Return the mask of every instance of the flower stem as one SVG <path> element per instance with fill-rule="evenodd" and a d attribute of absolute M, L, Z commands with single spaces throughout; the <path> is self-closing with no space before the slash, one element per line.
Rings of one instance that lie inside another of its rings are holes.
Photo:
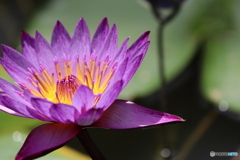
<path fill-rule="evenodd" d="M 165 67 L 164 62 L 165 61 L 164 56 L 164 29 L 165 25 L 169 22 L 176 16 L 180 9 L 180 3 L 177 3 L 177 1 L 172 0 L 173 6 L 174 6 L 172 12 L 168 15 L 164 17 L 159 9 L 157 5 L 157 1 L 159 0 L 149 0 L 150 3 L 152 8 L 152 12 L 153 14 L 156 18 L 159 23 L 158 34 L 158 45 L 159 61 L 159 65 L 160 77 L 161 83 L 159 91 L 159 107 L 162 111 L 167 112 L 168 108 L 167 107 L 166 86 Z M 162 132 L 162 143 L 164 148 L 166 148 L 170 149 L 170 143 L 168 127 L 166 126 Z M 166 160 L 170 160 L 171 158 L 171 156 L 165 158 Z"/>
<path fill-rule="evenodd" d="M 95 144 L 94 143 L 89 134 L 87 130 L 88 129 L 82 129 L 82 130 L 77 136 L 79 140 L 89 155 L 92 159 L 93 160 L 106 160 L 106 159 L 102 154 Z"/>
<path fill-rule="evenodd" d="M 159 24 L 158 33 L 158 43 L 159 59 L 159 63 L 160 77 L 161 81 L 160 100 L 159 104 L 161 107 L 162 111 L 168 112 L 167 111 L 167 102 L 165 87 L 166 89 L 166 82 L 165 73 L 164 56 L 164 47 L 163 43 L 164 39 L 163 41 L 164 33 L 164 24 Z"/>

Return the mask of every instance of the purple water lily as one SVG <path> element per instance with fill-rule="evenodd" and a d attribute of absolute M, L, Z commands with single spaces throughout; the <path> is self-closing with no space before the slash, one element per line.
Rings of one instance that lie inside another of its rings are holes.
<path fill-rule="evenodd" d="M 146 53 L 149 43 L 148 38 L 149 32 L 145 32 L 130 48 L 127 47 L 129 38 L 124 41 L 120 47 L 118 47 L 117 29 L 115 23 L 110 30 L 107 19 L 104 17 L 91 41 L 87 25 L 83 18 L 78 22 L 71 38 L 68 33 L 60 22 L 57 22 L 52 34 L 51 45 L 46 41 L 40 33 L 36 32 L 35 39 L 23 31 L 21 37 L 23 55 L 8 46 L 2 45 L 2 50 L 5 57 L 0 59 L 0 63 L 8 73 L 16 81 L 16 86 L 0 78 L 0 89 L 4 90 L 0 94 L 0 110 L 17 116 L 36 119 L 49 122 L 34 129 L 28 136 L 25 142 L 16 157 L 16 160 L 34 159 L 44 155 L 56 149 L 61 147 L 78 134 L 80 133 L 83 128 L 94 127 L 113 129 L 129 129 L 150 126 L 179 121 L 184 121 L 180 117 L 142 107 L 129 101 L 121 100 L 116 100 L 120 92 L 126 85 L 132 77 L 141 63 Z"/>

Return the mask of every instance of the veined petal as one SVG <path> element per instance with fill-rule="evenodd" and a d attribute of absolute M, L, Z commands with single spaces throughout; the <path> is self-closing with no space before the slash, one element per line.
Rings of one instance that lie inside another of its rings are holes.
<path fill-rule="evenodd" d="M 2 105 L 10 109 L 11 110 L 12 110 L 23 115 L 24 115 L 24 117 L 36 119 L 43 121 L 48 121 L 48 119 L 33 109 L 17 101 L 7 96 L 0 95 L 0 100 Z"/>
<path fill-rule="evenodd" d="M 72 55 L 69 52 L 70 45 L 71 39 L 68 33 L 64 27 L 61 23 L 62 22 L 57 21 L 57 22 L 54 28 L 51 41 L 51 45 L 53 48 L 53 49 L 57 56 L 63 56 L 65 58 Z"/>
<path fill-rule="evenodd" d="M 36 55 L 35 46 L 35 39 L 28 34 L 27 32 L 23 31 L 21 33 L 21 43 L 23 55 L 25 58 L 33 64 L 35 65 L 39 65 L 38 60 Z"/>
<path fill-rule="evenodd" d="M 133 103 L 133 102 L 126 101 L 122 100 L 116 100 L 103 114 L 101 118 L 96 122 L 92 125 L 92 127 L 96 127 L 112 129 L 126 129 L 139 128 L 158 125 L 173 122 L 179 122 L 184 121 L 183 119 L 177 116 L 162 112 L 149 109 Z"/>
<path fill-rule="evenodd" d="M 77 24 L 75 29 L 74 32 L 71 43 L 71 52 L 74 59 L 77 55 L 81 56 L 78 58 L 83 59 L 84 54 L 88 56 L 89 58 L 90 54 L 90 43 L 91 45 L 90 39 L 90 35 L 88 27 L 84 19 L 82 18 Z"/>
<path fill-rule="evenodd" d="M 133 62 L 132 60 L 132 63 L 127 66 L 129 67 L 127 67 L 125 72 L 123 76 L 123 79 L 124 83 L 122 87 L 123 87 L 122 89 L 124 88 L 131 79 L 139 67 L 141 63 L 142 59 L 142 58 L 141 54 L 138 58 L 137 56 Z"/>
<path fill-rule="evenodd" d="M 66 124 L 73 123 L 75 122 L 76 116 L 80 115 L 79 114 L 79 113 L 76 109 L 75 107 L 69 105 L 63 104 L 53 104 L 50 109 L 50 113 L 51 115 L 57 122 Z"/>
<path fill-rule="evenodd" d="M 86 112 L 88 110 L 94 105 L 94 95 L 91 89 L 90 89 L 86 86 L 83 85 L 79 86 L 74 95 L 72 102 L 72 104 L 79 112 L 80 113 Z"/>
<path fill-rule="evenodd" d="M 23 68 L 24 70 L 28 70 L 28 68 L 35 68 L 32 63 L 31 63 L 21 54 L 15 50 L 7 46 L 3 45 L 2 46 L 1 44 L 4 57 L 5 62 L 6 60 L 12 63 L 14 63 L 19 67 Z"/>
<path fill-rule="evenodd" d="M 124 76 L 128 66 L 127 67 L 128 62 L 128 58 L 126 58 L 126 60 L 125 58 L 123 62 L 122 60 L 122 62 L 119 66 L 115 74 L 113 79 L 111 81 L 108 88 L 113 84 L 117 82 L 118 81 L 123 80 L 123 76 Z"/>
<path fill-rule="evenodd" d="M 126 70 L 123 76 L 124 83 L 123 88 L 124 88 L 131 79 L 139 67 L 142 61 L 146 54 L 146 52 L 148 48 L 149 42 L 146 42 L 145 45 L 143 45 L 137 52 L 139 53 L 140 52 L 139 56 L 135 57 L 134 59 L 130 59 L 130 56 L 129 58 Z"/>
<path fill-rule="evenodd" d="M 123 81 L 117 81 L 117 82 L 107 89 L 100 99 L 96 105 L 96 108 L 103 108 L 105 110 L 113 103 L 118 96 L 122 89 Z"/>
<path fill-rule="evenodd" d="M 57 57 L 53 54 L 51 46 L 49 44 L 45 38 L 38 32 L 36 32 L 35 38 L 35 42 L 36 54 L 38 58 L 39 64 L 40 64 L 46 68 L 50 73 L 54 73 L 55 71 L 53 60 L 56 60 Z"/>
<path fill-rule="evenodd" d="M 29 118 L 31 117 L 28 117 L 22 114 L 8 108 L 2 105 L 1 106 L 1 101 L 0 103 L 0 110 L 9 114 L 21 117 Z"/>
<path fill-rule="evenodd" d="M 117 52 L 118 42 L 117 27 L 115 24 L 114 24 L 111 30 L 110 30 L 105 42 L 101 42 L 104 43 L 104 46 L 100 54 L 103 55 L 109 55 L 109 58 L 112 59 L 116 56 Z M 100 61 L 104 60 L 105 56 L 99 56 L 100 60 L 99 58 Z"/>
<path fill-rule="evenodd" d="M 129 58 L 130 59 L 129 61 L 130 63 L 132 59 L 133 60 L 137 57 L 141 55 L 143 55 L 143 59 L 144 58 L 147 51 L 148 47 L 150 43 L 150 41 L 148 41 L 145 43 L 140 47 L 138 48 L 140 49 L 136 50 L 136 52 L 132 54 L 131 55 Z"/>
<path fill-rule="evenodd" d="M 52 116 L 50 112 L 50 109 L 53 104 L 53 103 L 47 100 L 40 98 L 31 98 L 31 103 L 34 108 L 40 113 L 49 119 L 49 121 L 55 121 L 55 120 Z"/>
<path fill-rule="evenodd" d="M 91 53 L 95 53 L 102 50 L 103 46 L 107 36 L 108 36 L 109 31 L 109 27 L 107 18 L 104 18 L 99 25 L 94 35 L 91 45 Z"/>
<path fill-rule="evenodd" d="M 131 56 L 145 43 L 146 43 L 150 33 L 150 31 L 146 31 L 148 32 L 143 33 L 132 45 L 127 51 L 127 53 L 130 57 Z"/>
<path fill-rule="evenodd" d="M 76 123 L 81 126 L 88 126 L 90 125 L 96 121 L 102 116 L 103 110 L 102 108 L 96 109 L 98 108 L 93 108 L 84 113 L 80 115 L 80 118 L 79 116 L 77 120 L 76 118 Z"/>
<path fill-rule="evenodd" d="M 127 55 L 127 51 L 128 43 L 130 39 L 129 36 L 122 44 L 119 50 L 118 51 L 117 55 L 112 59 L 115 59 L 115 61 L 120 62 L 122 62 L 125 58 Z"/>
<path fill-rule="evenodd" d="M 15 82 L 20 82 L 24 83 L 29 84 L 28 79 L 27 81 L 28 75 L 27 71 L 21 68 L 17 65 L 15 63 L 11 63 L 11 61 L 2 59 L 1 57 L 0 59 L 0 63 L 9 75 L 13 78 Z"/>
<path fill-rule="evenodd" d="M 82 129 L 78 126 L 73 124 L 70 124 L 51 123 L 49 124 L 45 124 L 38 127 L 31 131 L 31 132 L 28 136 L 22 147 L 15 158 L 15 160 L 28 160 L 37 158 L 43 156 L 56 149 L 61 147 L 78 134 L 81 130 Z"/>
<path fill-rule="evenodd" d="M 18 101 L 24 104 L 29 106 L 30 104 L 29 102 L 25 101 L 23 97 L 18 94 L 22 92 L 19 88 L 18 88 L 9 82 L 5 80 L 0 78 L 0 89 L 1 89 L 9 96 L 10 96 L 17 101 Z"/>

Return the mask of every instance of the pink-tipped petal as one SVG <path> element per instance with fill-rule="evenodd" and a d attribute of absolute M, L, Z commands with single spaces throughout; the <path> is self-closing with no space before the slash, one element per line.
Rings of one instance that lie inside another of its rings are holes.
<path fill-rule="evenodd" d="M 66 124 L 73 123 L 75 122 L 76 116 L 80 115 L 79 114 L 75 107 L 69 105 L 63 104 L 53 104 L 50 109 L 50 113 L 51 115 L 57 122 Z"/>
<path fill-rule="evenodd" d="M 49 123 L 51 124 L 45 124 L 38 127 L 31 131 L 31 132 L 28 136 L 22 147 L 15 158 L 15 160 L 28 160 L 37 158 L 45 155 L 51 152 L 56 149 L 61 147 L 78 134 L 81 130 L 82 129 L 78 126 L 73 124 L 71 124 Z"/>
<path fill-rule="evenodd" d="M 86 112 L 88 110 L 93 107 L 94 103 L 94 95 L 91 89 L 90 89 L 86 86 L 82 85 L 80 86 L 79 86 L 74 95 L 72 102 L 72 104 L 79 112 L 80 113 Z"/>
<path fill-rule="evenodd" d="M 56 54 L 57 56 L 66 58 L 68 54 L 69 55 L 70 55 L 69 51 L 71 39 L 68 33 L 64 27 L 61 23 L 62 22 L 58 21 L 57 22 L 54 28 L 51 41 L 51 44 L 53 48 L 53 51 L 57 53 Z"/>
<path fill-rule="evenodd" d="M 38 65 L 38 61 L 35 50 L 35 39 L 26 32 L 24 31 L 22 31 L 21 34 L 21 43 L 23 55 L 25 58 L 33 64 L 36 65 Z"/>
<path fill-rule="evenodd" d="M 80 115 L 80 116 L 76 121 L 78 125 L 83 126 L 88 126 L 95 122 L 96 121 L 100 118 L 103 112 L 103 109 L 102 108 L 96 109 L 97 108 L 93 108 L 84 113 Z"/>
<path fill-rule="evenodd" d="M 90 43 L 91 45 L 90 39 L 90 35 L 88 27 L 84 19 L 82 18 L 77 24 L 75 28 L 71 43 L 71 49 L 72 57 L 75 58 L 77 54 L 78 55 L 81 56 L 78 58 L 83 59 L 84 55 L 87 55 L 88 58 L 90 55 Z"/>
<path fill-rule="evenodd" d="M 177 116 L 162 112 L 149 109 L 138 105 L 128 101 L 120 100 L 116 100 L 103 114 L 99 120 L 92 125 L 92 127 L 96 127 L 112 129 L 128 129 L 139 128 L 158 125 L 173 122 L 179 122 L 184 121 L 183 119 Z"/>
<path fill-rule="evenodd" d="M 102 50 L 103 46 L 107 36 L 108 36 L 109 31 L 109 27 L 107 18 L 104 18 L 99 25 L 94 35 L 91 45 L 91 53 L 95 53 Z"/>

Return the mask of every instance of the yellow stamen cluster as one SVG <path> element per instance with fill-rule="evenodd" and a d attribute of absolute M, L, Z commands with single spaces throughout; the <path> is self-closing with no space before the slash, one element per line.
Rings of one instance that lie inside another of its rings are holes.
<path fill-rule="evenodd" d="M 77 59 L 74 67 L 76 67 L 76 71 L 74 73 L 73 71 L 71 62 L 54 62 L 55 68 L 55 73 L 50 74 L 48 70 L 42 67 L 40 72 L 31 71 L 31 76 L 29 80 L 32 86 L 25 84 L 20 85 L 23 89 L 27 90 L 32 94 L 38 97 L 45 98 L 50 101 L 58 103 L 72 104 L 72 99 L 77 89 L 80 85 L 84 85 L 89 87 L 93 92 L 96 96 L 95 103 L 100 99 L 99 94 L 103 93 L 107 89 L 109 82 L 112 78 L 115 72 L 115 67 L 109 68 L 109 62 L 107 58 L 102 63 L 96 63 L 96 59 L 91 59 L 88 64 L 86 60 L 81 61 Z"/>

